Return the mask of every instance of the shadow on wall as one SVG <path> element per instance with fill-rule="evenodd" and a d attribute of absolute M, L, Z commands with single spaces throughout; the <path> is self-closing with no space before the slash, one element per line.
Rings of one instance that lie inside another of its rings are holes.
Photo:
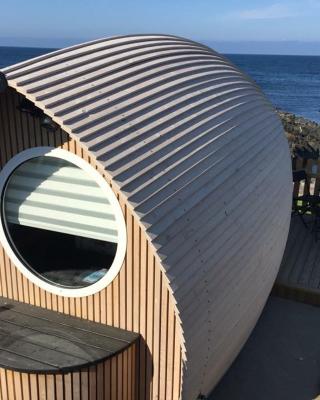
<path fill-rule="evenodd" d="M 141 335 L 138 344 L 136 354 L 136 376 L 135 399 L 144 400 L 154 400 L 152 397 L 152 381 L 154 374 L 154 367 L 152 357 L 148 346 Z"/>
<path fill-rule="evenodd" d="M 8 88 L 4 93 L 0 93 L 0 169 L 16 154 L 30 148 L 39 146 L 62 147 L 68 150 L 72 144 L 72 142 L 68 134 L 64 132 L 51 121 L 43 118 L 43 113 L 33 106 L 28 108 L 26 104 L 28 104 L 23 96 L 14 91 L 12 88 Z"/>

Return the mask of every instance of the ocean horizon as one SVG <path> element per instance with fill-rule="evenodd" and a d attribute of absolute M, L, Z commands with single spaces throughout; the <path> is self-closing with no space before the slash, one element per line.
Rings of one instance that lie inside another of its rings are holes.
<path fill-rule="evenodd" d="M 320 123 L 320 56 L 304 55 L 286 55 L 240 54 L 223 54 L 255 81 L 261 88 L 267 97 L 276 108 L 286 111 L 316 122 Z M 52 48 L 18 47 L 0 46 L 0 69 L 13 64 L 57 50 Z"/>

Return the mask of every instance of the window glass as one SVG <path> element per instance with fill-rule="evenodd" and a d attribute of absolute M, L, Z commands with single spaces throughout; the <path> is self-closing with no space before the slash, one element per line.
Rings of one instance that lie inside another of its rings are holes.
<path fill-rule="evenodd" d="M 79 288 L 88 286 L 98 281 L 107 273 L 113 262 L 117 251 L 118 241 L 118 232 L 114 210 L 105 193 L 88 173 L 70 162 L 56 157 L 42 156 L 27 161 L 16 168 L 7 181 L 2 197 L 2 212 L 6 236 L 16 255 L 30 271 L 52 284 L 65 287 Z"/>

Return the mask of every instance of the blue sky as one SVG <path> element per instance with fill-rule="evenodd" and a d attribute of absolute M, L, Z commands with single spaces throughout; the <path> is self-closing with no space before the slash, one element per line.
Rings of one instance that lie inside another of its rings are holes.
<path fill-rule="evenodd" d="M 1 3 L 0 45 L 12 45 L 46 47 L 60 47 L 86 40 L 118 34 L 153 32 L 177 34 L 214 45 L 219 51 L 238 52 L 257 52 L 303 54 L 320 54 L 320 0 L 281 1 L 251 0 L 246 1 L 232 0 L 121 0 L 108 1 L 104 0 L 44 0 L 9 0 Z"/>

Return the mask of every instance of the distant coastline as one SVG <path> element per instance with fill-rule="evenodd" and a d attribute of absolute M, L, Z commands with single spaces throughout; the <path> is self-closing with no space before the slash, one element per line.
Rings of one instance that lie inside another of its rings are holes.
<path fill-rule="evenodd" d="M 263 55 L 315 56 L 316 55 L 320 56 L 320 42 L 316 40 L 228 40 L 216 40 L 200 37 L 189 37 L 192 39 L 205 44 L 219 52 L 224 54 Z M 93 37 L 80 37 L 58 38 L 34 37 L 3 37 L 0 37 L 0 46 L 24 48 L 33 48 L 44 49 L 63 48 L 96 39 Z M 105 36 L 109 36 L 107 33 Z"/>

